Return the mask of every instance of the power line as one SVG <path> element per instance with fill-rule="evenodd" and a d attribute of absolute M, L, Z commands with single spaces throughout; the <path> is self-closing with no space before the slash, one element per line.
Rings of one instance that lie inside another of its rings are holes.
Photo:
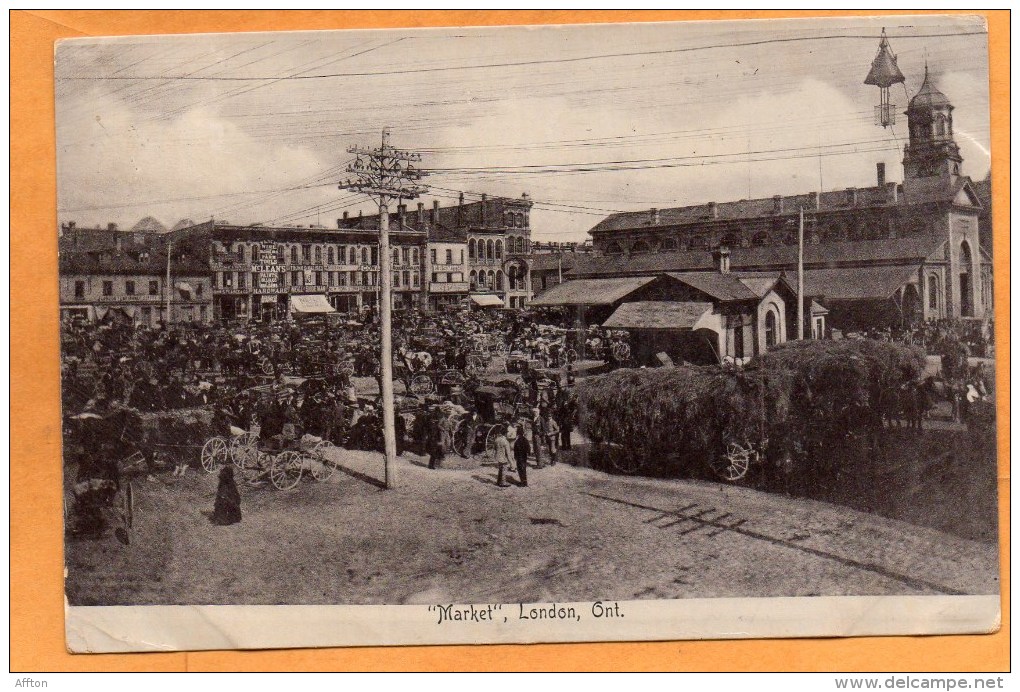
<path fill-rule="evenodd" d="M 59 78 L 65 80 L 103 81 L 108 80 L 137 80 L 142 81 L 171 79 L 193 81 L 235 81 L 302 80 L 373 76 L 401 75 L 499 68 L 573 63 L 613 58 L 676 54 L 725 48 L 735 48 L 797 42 L 831 40 L 877 40 L 877 36 L 869 34 L 839 34 L 833 35 L 775 38 L 701 46 L 645 51 L 624 52 L 565 58 L 556 58 L 472 65 L 335 73 L 315 75 L 267 76 L 212 76 L 182 75 L 174 77 L 137 75 L 121 76 L 114 75 L 100 76 L 72 76 Z M 986 36 L 986 32 L 948 32 L 950 33 L 901 35 L 890 37 L 899 40 L 923 38 L 939 38 L 961 36 Z"/>

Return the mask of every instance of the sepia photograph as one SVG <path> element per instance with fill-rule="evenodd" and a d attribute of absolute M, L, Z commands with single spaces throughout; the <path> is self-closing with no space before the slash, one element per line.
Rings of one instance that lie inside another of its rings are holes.
<path fill-rule="evenodd" d="M 1001 625 L 988 37 L 984 16 L 927 15 L 681 22 L 92 37 L 60 40 L 54 52 L 66 634 L 72 652 L 418 644 L 981 633 Z"/>

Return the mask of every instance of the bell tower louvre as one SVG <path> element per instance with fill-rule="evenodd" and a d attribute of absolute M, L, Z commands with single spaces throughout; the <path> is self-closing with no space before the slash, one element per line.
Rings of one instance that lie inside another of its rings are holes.
<path fill-rule="evenodd" d="M 932 78 L 926 64 L 924 81 L 920 89 L 910 102 L 906 111 L 909 131 L 909 142 L 906 146 L 903 163 L 905 180 L 928 178 L 942 178 L 951 183 L 960 175 L 962 159 L 958 147 L 953 138 L 952 106 L 948 98 L 934 86 Z"/>

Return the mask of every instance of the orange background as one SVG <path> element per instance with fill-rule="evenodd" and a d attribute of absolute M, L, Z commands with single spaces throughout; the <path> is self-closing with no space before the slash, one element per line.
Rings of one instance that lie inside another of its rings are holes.
<path fill-rule="evenodd" d="M 1009 669 L 1009 264 L 1009 12 L 969 12 L 987 16 L 989 31 L 994 208 L 994 260 L 998 389 L 1001 555 L 1003 594 L 1003 629 L 995 635 L 973 636 L 500 646 L 403 647 L 111 655 L 69 655 L 64 648 L 60 438 L 53 61 L 54 42 L 59 38 L 104 35 L 484 25 L 560 24 L 884 14 L 880 12 L 755 12 L 402 11 L 11 11 L 11 220 L 11 362 L 10 671 L 357 670 L 682 670 L 1002 671 Z"/>

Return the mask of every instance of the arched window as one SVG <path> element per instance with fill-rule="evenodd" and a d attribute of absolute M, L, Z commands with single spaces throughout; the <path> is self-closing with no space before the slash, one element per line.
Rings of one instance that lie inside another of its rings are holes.
<path fill-rule="evenodd" d="M 974 317 L 973 289 L 975 276 L 973 269 L 973 258 L 969 243 L 965 239 L 961 244 L 959 254 L 959 267 L 960 317 Z"/>
<path fill-rule="evenodd" d="M 496 291 L 504 291 L 504 276 L 502 270 L 496 272 Z"/>
<path fill-rule="evenodd" d="M 369 264 L 368 259 L 368 248 L 362 247 L 361 252 L 361 264 L 365 265 Z"/>
<path fill-rule="evenodd" d="M 470 289 L 473 291 L 477 289 L 477 274 L 475 270 L 472 270 L 469 275 L 469 279 Z"/>
<path fill-rule="evenodd" d="M 618 243 L 614 241 L 606 245 L 604 250 L 605 254 L 620 254 L 623 252 L 622 247 Z"/>
<path fill-rule="evenodd" d="M 516 268 L 513 264 L 507 269 L 507 278 L 508 288 L 511 290 L 515 290 L 517 287 L 516 275 L 517 273 Z"/>
<path fill-rule="evenodd" d="M 947 133 L 946 119 L 944 115 L 939 114 L 935 120 L 935 137 L 945 137 Z"/>
<path fill-rule="evenodd" d="M 768 234 L 765 232 L 759 232 L 753 236 L 751 240 L 751 246 L 756 247 L 764 246 L 768 244 Z"/>
<path fill-rule="evenodd" d="M 494 254 L 496 260 L 502 260 L 503 254 L 503 244 L 501 240 L 496 240 L 495 245 L 495 256 Z"/>
<path fill-rule="evenodd" d="M 522 212 L 517 215 L 517 226 L 522 228 L 526 226 L 526 217 Z"/>
<path fill-rule="evenodd" d="M 322 247 L 317 245 L 316 244 L 314 252 L 315 260 L 315 264 L 322 264 Z"/>
<path fill-rule="evenodd" d="M 494 244 L 491 239 L 486 242 L 486 259 L 493 259 L 495 255 L 494 254 Z"/>
<path fill-rule="evenodd" d="M 245 263 L 245 246 L 239 243 L 237 252 L 238 258 L 239 263 Z"/>
<path fill-rule="evenodd" d="M 290 263 L 294 265 L 298 264 L 298 250 L 296 245 L 290 247 Z"/>
<path fill-rule="evenodd" d="M 415 266 L 419 266 L 420 262 L 419 249 L 416 247 L 412 249 L 412 264 Z"/>
<path fill-rule="evenodd" d="M 928 277 L 927 287 L 928 293 L 928 306 L 930 311 L 937 311 L 939 304 L 939 280 L 937 274 L 930 274 Z"/>
<path fill-rule="evenodd" d="M 677 251 L 677 243 L 676 239 L 672 238 L 665 238 L 661 243 L 660 250 L 665 251 Z"/>
<path fill-rule="evenodd" d="M 504 215 L 505 217 L 505 222 L 508 227 L 514 227 L 515 223 L 515 217 L 512 212 L 508 212 Z"/>
<path fill-rule="evenodd" d="M 392 264 L 395 266 L 400 264 L 399 248 L 393 248 L 392 253 Z"/>
<path fill-rule="evenodd" d="M 495 272 L 492 270 L 488 270 L 487 285 L 490 290 L 495 287 Z"/>
<path fill-rule="evenodd" d="M 649 252 L 651 249 L 648 243 L 642 240 L 639 240 L 634 243 L 631 249 L 631 253 L 640 253 Z"/>
<path fill-rule="evenodd" d="M 333 265 L 335 259 L 333 246 L 328 246 L 327 251 L 327 262 L 329 265 Z"/>
<path fill-rule="evenodd" d="M 476 257 L 476 242 L 474 239 L 470 239 L 468 246 L 468 253 L 469 259 L 474 260 Z"/>
<path fill-rule="evenodd" d="M 766 312 L 765 325 L 765 336 L 766 348 L 771 348 L 775 346 L 778 340 L 778 327 L 776 315 L 774 310 L 770 309 Z"/>

